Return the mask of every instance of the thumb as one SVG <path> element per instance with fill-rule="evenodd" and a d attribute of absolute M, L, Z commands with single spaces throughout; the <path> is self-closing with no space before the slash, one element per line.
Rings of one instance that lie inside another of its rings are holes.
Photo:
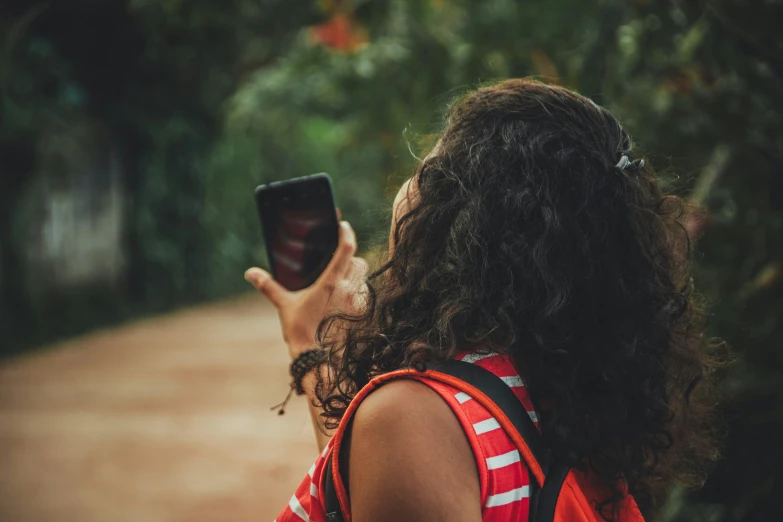
<path fill-rule="evenodd" d="M 247 270 L 244 275 L 245 279 L 250 283 L 260 292 L 266 296 L 267 298 L 275 307 L 280 308 L 288 297 L 289 291 L 272 278 L 272 277 L 267 271 L 254 267 Z"/>

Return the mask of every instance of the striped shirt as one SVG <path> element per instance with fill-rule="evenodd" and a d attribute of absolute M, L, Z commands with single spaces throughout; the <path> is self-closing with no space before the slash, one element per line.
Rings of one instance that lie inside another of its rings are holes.
<path fill-rule="evenodd" d="M 427 378 L 416 378 L 438 393 L 453 410 L 468 438 L 478 466 L 481 495 L 483 522 L 505 522 L 510 521 L 527 522 L 531 479 L 526 465 L 522 462 L 516 446 L 489 411 L 467 394 L 447 384 Z M 330 442 L 311 468 L 275 522 L 326 522 L 325 512 L 321 502 L 323 495 L 323 481 L 327 460 L 331 456 L 332 446 Z M 487 369 L 502 379 L 511 389 L 524 406 L 536 426 L 538 419 L 521 377 L 505 354 L 475 353 L 460 354 L 459 358 Z"/>

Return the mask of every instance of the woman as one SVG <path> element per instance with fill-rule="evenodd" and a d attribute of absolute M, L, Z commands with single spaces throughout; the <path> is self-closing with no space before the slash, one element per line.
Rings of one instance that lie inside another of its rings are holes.
<path fill-rule="evenodd" d="M 318 351 L 298 360 L 294 373 L 310 372 L 300 383 L 309 398 L 315 423 L 333 430 L 340 422 L 353 398 L 372 378 L 403 368 L 423 368 L 454 357 L 471 361 L 504 378 L 530 413 L 557 458 L 580 470 L 608 493 L 592 500 L 603 518 L 611 521 L 616 506 L 629 494 L 646 516 L 652 514 L 672 485 L 700 485 L 705 464 L 717 457 L 711 433 L 713 351 L 718 345 L 704 339 L 704 314 L 693 300 L 687 258 L 689 243 L 681 223 L 688 210 L 681 198 L 663 195 L 648 165 L 633 156 L 630 138 L 609 112 L 573 91 L 528 80 L 510 80 L 469 93 L 452 105 L 436 145 L 399 192 L 394 203 L 388 261 L 364 281 L 364 262 L 353 257 L 357 245 L 349 225 L 341 223 L 339 247 L 329 267 L 314 286 L 290 294 L 259 268 L 250 269 L 245 277 L 277 307 L 291 357 L 318 346 L 330 355 L 317 372 Z M 489 414 L 472 400 L 425 378 L 390 381 L 355 405 L 340 454 L 353 521 L 527 521 L 529 470 L 510 449 L 507 433 L 487 426 Z M 331 450 L 324 430 L 316 430 L 323 453 L 277 520 L 325 520 L 322 502 L 325 461 Z"/>

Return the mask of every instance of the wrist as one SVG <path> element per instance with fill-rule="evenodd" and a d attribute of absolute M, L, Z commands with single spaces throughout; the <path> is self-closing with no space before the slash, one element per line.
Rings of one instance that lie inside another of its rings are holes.
<path fill-rule="evenodd" d="M 312 374 L 320 369 L 325 362 L 327 354 L 326 350 L 318 348 L 312 348 L 304 351 L 295 358 L 290 366 L 290 373 L 293 380 L 292 385 L 298 395 L 303 395 L 307 394 L 306 379 Z M 307 384 L 313 384 L 308 379 Z"/>
<path fill-rule="evenodd" d="M 316 343 L 314 341 L 309 343 L 292 343 L 288 344 L 289 355 L 292 361 L 298 357 L 302 353 L 317 347 Z"/>
<path fill-rule="evenodd" d="M 315 371 L 311 371 L 303 377 L 302 382 L 302 387 L 304 394 L 307 398 L 311 398 L 315 397 L 315 388 L 317 383 L 317 379 Z"/>

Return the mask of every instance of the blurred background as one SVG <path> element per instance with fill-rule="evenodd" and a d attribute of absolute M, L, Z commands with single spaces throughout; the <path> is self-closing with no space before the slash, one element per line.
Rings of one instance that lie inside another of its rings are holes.
<path fill-rule="evenodd" d="M 695 492 L 676 491 L 660 516 L 661 522 L 774 520 L 783 491 L 783 98 L 783 3 L 776 0 L 186 0 L 2 0 L 0 7 L 0 354 L 0 521 L 257 520 L 276 516 L 311 463 L 316 451 L 302 401 L 284 418 L 267 411 L 286 394 L 286 357 L 273 310 L 246 292 L 243 270 L 264 260 L 252 189 L 258 184 L 324 171 L 331 174 L 343 216 L 354 224 L 364 251 L 384 240 L 392 195 L 407 176 L 450 99 L 482 82 L 529 75 L 578 90 L 617 114 L 670 189 L 709 209 L 704 217 L 687 224 L 700 238 L 695 253 L 697 286 L 711 306 L 711 334 L 727 339 L 740 358 L 723 381 L 729 436 L 723 458 L 703 488 Z"/>

